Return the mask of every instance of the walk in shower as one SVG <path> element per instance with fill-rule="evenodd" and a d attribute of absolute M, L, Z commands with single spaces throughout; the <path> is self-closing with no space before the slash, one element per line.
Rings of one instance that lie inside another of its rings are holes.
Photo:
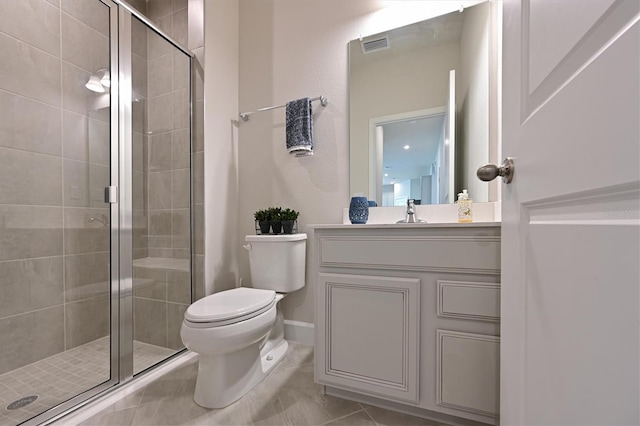
<path fill-rule="evenodd" d="M 54 417 L 81 402 L 123 383 L 183 349 L 179 331 L 185 309 L 192 302 L 192 176 L 191 169 L 192 107 L 192 55 L 161 32 L 143 16 L 122 2 L 107 0 L 1 0 L 0 11 L 0 425 L 37 424 Z"/>

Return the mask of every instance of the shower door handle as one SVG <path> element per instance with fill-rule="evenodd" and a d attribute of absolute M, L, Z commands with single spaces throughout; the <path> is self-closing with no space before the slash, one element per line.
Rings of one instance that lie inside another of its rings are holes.
<path fill-rule="evenodd" d="M 106 186 L 105 189 L 104 195 L 105 203 L 110 203 L 108 204 L 117 203 L 117 187 L 115 186 Z"/>

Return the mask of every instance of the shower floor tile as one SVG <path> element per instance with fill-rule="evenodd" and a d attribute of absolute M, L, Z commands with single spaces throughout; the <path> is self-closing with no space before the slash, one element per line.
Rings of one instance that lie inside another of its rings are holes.
<path fill-rule="evenodd" d="M 110 376 L 110 344 L 109 337 L 105 337 L 0 375 L 0 426 L 11 426 L 16 425 L 108 380 Z M 134 341 L 134 372 L 140 372 L 173 354 L 174 350 Z M 38 399 L 30 404 L 14 410 L 7 410 L 7 406 L 18 399 L 37 394 Z"/>

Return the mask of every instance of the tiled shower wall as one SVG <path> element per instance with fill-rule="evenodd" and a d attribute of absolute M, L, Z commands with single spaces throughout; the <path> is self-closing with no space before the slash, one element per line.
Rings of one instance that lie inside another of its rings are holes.
<path fill-rule="evenodd" d="M 109 331 L 109 212 L 102 200 L 103 187 L 108 185 L 109 161 L 109 127 L 107 109 L 96 109 L 97 97 L 83 87 L 92 72 L 108 66 L 108 34 L 106 8 L 88 0 L 44 0 L 16 1 L 0 0 L 0 183 L 0 374 L 107 335 Z M 177 140 L 185 139 L 184 128 L 171 132 L 171 167 L 164 170 L 154 168 L 163 163 L 162 150 L 155 152 L 153 136 L 144 135 L 152 75 L 147 74 L 148 59 L 134 47 L 134 66 L 144 70 L 133 82 L 139 102 L 134 102 L 133 166 L 134 184 L 134 257 L 140 258 L 169 255 L 149 234 L 154 225 L 149 204 L 150 182 L 167 179 L 163 172 L 171 171 L 171 181 L 188 179 L 185 166 L 188 154 Z M 195 141 L 192 154 L 194 171 L 196 296 L 203 296 L 203 155 L 204 149 L 202 124 L 203 106 L 203 0 L 140 0 L 131 2 L 177 40 L 192 49 L 201 61 L 196 63 Z M 181 347 L 178 331 L 184 310 L 189 302 L 185 287 L 189 272 L 170 269 L 140 270 L 136 267 L 136 276 L 151 275 L 157 284 L 136 295 L 163 309 L 144 309 L 137 302 L 138 321 L 136 338 L 168 347 Z M 169 234 L 171 257 L 187 257 L 184 213 L 174 234 L 173 218 Z M 177 210 L 188 211 L 183 194 L 176 194 Z M 159 296 L 153 291 L 164 288 Z"/>
<path fill-rule="evenodd" d="M 30 1 L 0 1 L 0 292 L 0 374 L 21 366 L 107 335 L 109 331 L 109 212 L 103 200 L 103 188 L 109 183 L 109 109 L 98 109 L 99 96 L 83 87 L 92 73 L 109 65 L 108 10 L 99 3 L 73 0 L 50 1 L 34 0 Z"/>
<path fill-rule="evenodd" d="M 188 63 L 185 56 L 174 49 L 151 31 L 146 31 L 147 43 L 147 85 L 138 92 L 145 93 L 146 119 L 143 125 L 143 157 L 142 169 L 145 182 L 140 189 L 144 202 L 137 207 L 136 258 L 148 257 L 144 264 L 138 262 L 134 268 L 134 339 L 140 341 L 174 349 L 183 347 L 179 333 L 184 312 L 190 302 L 189 281 L 189 199 L 190 165 L 194 173 L 194 196 L 195 254 L 203 256 L 203 199 L 203 132 L 194 129 L 193 156 L 189 155 L 189 130 L 188 111 L 180 108 L 188 98 Z M 195 1 L 150 0 L 134 5 L 161 29 L 183 46 L 195 46 L 203 51 L 203 2 Z M 199 73 L 199 81 L 196 85 L 196 102 L 194 112 L 203 113 L 202 66 L 194 64 Z M 202 277 L 202 262 L 198 262 L 194 277 Z M 184 264 L 166 259 L 182 259 Z M 198 288 L 203 288 L 201 281 L 196 283 Z M 196 123 L 203 121 L 196 117 Z"/>

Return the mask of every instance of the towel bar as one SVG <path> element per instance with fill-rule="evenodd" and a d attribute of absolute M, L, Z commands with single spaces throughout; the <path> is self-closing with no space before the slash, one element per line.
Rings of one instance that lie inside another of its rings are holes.
<path fill-rule="evenodd" d="M 253 112 L 249 112 L 241 113 L 239 115 L 244 121 L 248 121 L 249 120 L 249 116 L 258 112 L 268 111 L 269 110 L 286 107 L 286 103 L 282 105 L 273 106 L 261 108 Z M 324 107 L 328 104 L 328 100 L 327 98 L 323 96 L 318 96 L 320 97 L 312 98 L 311 101 L 315 101 L 318 100 L 322 103 L 320 104 Z"/>

